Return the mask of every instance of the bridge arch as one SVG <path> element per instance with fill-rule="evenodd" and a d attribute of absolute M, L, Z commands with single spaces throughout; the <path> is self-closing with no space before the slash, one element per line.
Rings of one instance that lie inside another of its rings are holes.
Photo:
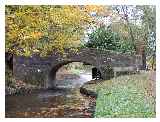
<path fill-rule="evenodd" d="M 95 68 L 97 68 L 97 69 L 101 74 L 100 68 L 98 68 L 99 67 L 94 64 L 91 64 L 91 63 L 87 61 L 88 62 L 84 61 L 77 61 L 74 60 L 70 61 L 66 61 L 60 62 L 57 64 L 55 65 L 54 63 L 51 69 L 48 74 L 48 78 L 47 82 L 46 86 L 47 85 L 46 87 L 48 88 L 52 88 L 55 87 L 56 74 L 60 68 L 64 66 L 65 65 L 70 64 L 68 63 L 78 62 L 93 66 Z"/>

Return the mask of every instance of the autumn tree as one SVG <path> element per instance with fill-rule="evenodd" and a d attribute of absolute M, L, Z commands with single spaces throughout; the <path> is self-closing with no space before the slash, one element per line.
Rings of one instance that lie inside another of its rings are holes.
<path fill-rule="evenodd" d="M 82 37 L 83 39 L 84 34 L 84 30 L 88 25 L 92 23 L 93 19 L 89 12 L 93 11 L 100 12 L 104 8 L 101 6 L 70 6 L 66 5 L 60 6 L 61 5 L 58 5 L 54 6 L 6 6 L 6 52 L 19 55 L 29 56 L 35 53 L 38 53 L 44 56 L 51 53 L 54 49 L 60 52 L 63 52 L 64 48 L 76 48 L 79 44 Z"/>

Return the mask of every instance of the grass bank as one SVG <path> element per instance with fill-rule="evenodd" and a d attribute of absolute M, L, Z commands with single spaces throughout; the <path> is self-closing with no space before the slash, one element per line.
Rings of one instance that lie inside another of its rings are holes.
<path fill-rule="evenodd" d="M 156 114 L 155 109 L 156 104 L 155 99 L 155 90 L 156 86 L 155 85 L 155 81 L 150 80 L 150 72 L 144 72 L 139 74 L 126 76 L 122 76 L 115 78 L 111 80 L 101 81 L 96 83 L 92 83 L 84 85 L 85 89 L 91 90 L 97 92 L 98 96 L 96 102 L 95 118 L 96 117 L 118 117 L 116 118 L 123 117 L 141 117 L 139 118 L 146 117 L 155 117 Z"/>

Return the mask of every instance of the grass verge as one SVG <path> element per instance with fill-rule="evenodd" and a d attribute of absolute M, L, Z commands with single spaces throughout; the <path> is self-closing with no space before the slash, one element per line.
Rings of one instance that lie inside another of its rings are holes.
<path fill-rule="evenodd" d="M 86 84 L 84 88 L 94 91 L 98 93 L 98 98 L 97 96 L 96 104 L 95 117 L 114 117 L 118 118 L 127 117 L 136 117 L 140 118 L 149 117 L 155 117 L 156 115 L 155 109 L 156 103 L 155 98 L 155 90 L 156 86 L 155 85 L 155 81 L 150 80 L 150 73 L 148 72 L 144 72 L 139 74 L 126 76 L 122 76 L 109 80 L 99 82 L 92 84 Z"/>

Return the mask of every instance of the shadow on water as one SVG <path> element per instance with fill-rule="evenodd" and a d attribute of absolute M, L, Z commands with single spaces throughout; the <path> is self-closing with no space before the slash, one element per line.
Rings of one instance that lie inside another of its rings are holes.
<path fill-rule="evenodd" d="M 95 105 L 95 98 L 85 96 L 80 93 L 80 91 L 79 86 L 75 85 L 77 86 L 73 88 L 68 87 L 66 88 L 61 87 L 52 89 L 40 90 L 33 91 L 32 93 L 28 94 L 24 94 L 10 95 L 6 96 L 6 117 L 16 117 L 14 118 L 21 117 L 52 117 L 67 118 L 71 117 L 72 118 L 87 118 L 94 117 Z"/>

